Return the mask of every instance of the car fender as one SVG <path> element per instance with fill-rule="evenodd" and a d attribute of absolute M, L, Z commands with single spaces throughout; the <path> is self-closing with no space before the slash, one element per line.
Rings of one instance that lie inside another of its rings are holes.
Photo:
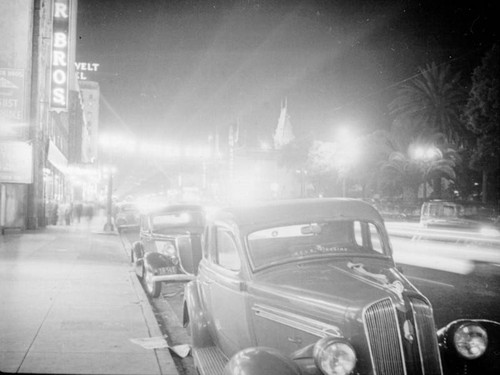
<path fill-rule="evenodd" d="M 193 280 L 186 285 L 184 292 L 183 315 L 183 326 L 185 327 L 189 326 L 191 334 L 193 347 L 197 348 L 201 348 L 213 345 L 208 326 L 207 320 L 204 313 L 198 291 L 198 280 Z"/>
<path fill-rule="evenodd" d="M 236 374 L 253 375 L 269 374 L 278 375 L 300 375 L 301 371 L 298 365 L 291 359 L 285 356 L 276 349 L 265 347 L 255 347 L 242 350 L 234 355 L 225 366 L 223 375 L 238 375 Z"/>
<path fill-rule="evenodd" d="M 142 261 L 142 260 L 144 256 L 144 249 L 142 243 L 138 241 L 137 241 L 133 243 L 131 250 L 131 262 L 134 262 L 134 255 L 137 262 Z"/>
<path fill-rule="evenodd" d="M 143 246 L 141 242 L 137 241 L 132 245 L 131 252 L 131 262 L 133 266 L 135 272 L 138 277 L 141 278 L 144 276 L 143 273 L 143 269 L 144 261 L 143 259 L 144 255 L 144 251 Z"/>
<path fill-rule="evenodd" d="M 173 263 L 169 258 L 162 254 L 155 252 L 147 252 L 144 256 L 144 264 L 145 268 L 151 269 L 153 271 L 159 268 L 164 267 L 169 267 L 177 265 Z"/>

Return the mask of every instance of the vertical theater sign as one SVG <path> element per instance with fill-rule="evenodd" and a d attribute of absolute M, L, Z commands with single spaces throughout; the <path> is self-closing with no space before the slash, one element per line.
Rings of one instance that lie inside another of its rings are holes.
<path fill-rule="evenodd" d="M 55 0 L 53 8 L 53 29 L 51 65 L 51 90 L 50 103 L 51 109 L 57 112 L 68 110 L 68 99 L 69 49 L 69 19 L 70 13 L 69 4 L 69 0 Z"/>

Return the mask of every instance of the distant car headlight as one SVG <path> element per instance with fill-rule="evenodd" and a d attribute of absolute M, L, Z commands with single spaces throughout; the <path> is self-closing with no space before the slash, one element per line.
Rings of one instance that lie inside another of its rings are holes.
<path fill-rule="evenodd" d="M 337 338 L 328 337 L 320 340 L 315 344 L 313 353 L 316 365 L 325 375 L 347 375 L 351 373 L 355 366 L 357 361 L 355 350 L 347 341 Z"/>
<path fill-rule="evenodd" d="M 458 353 L 466 359 L 475 359 L 484 354 L 488 345 L 488 338 L 486 330 L 479 325 L 474 323 L 465 323 L 457 328 L 453 336 L 453 342 Z"/>

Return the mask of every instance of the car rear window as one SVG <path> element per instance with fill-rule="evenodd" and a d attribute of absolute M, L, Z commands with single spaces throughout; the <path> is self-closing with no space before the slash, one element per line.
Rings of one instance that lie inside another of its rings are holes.
<path fill-rule="evenodd" d="M 199 212 L 193 211 L 182 211 L 180 212 L 173 212 L 161 214 L 156 215 L 151 217 L 152 226 L 154 231 L 160 231 L 168 229 L 172 229 L 182 227 L 203 227 L 203 214 Z"/>
<path fill-rule="evenodd" d="M 336 221 L 328 221 L 278 226 L 259 230 L 249 234 L 247 238 L 250 258 L 255 269 L 259 269 L 274 264 L 321 256 L 331 256 L 351 254 L 372 255 L 385 255 L 384 245 L 379 232 L 372 223 L 350 220 Z"/>

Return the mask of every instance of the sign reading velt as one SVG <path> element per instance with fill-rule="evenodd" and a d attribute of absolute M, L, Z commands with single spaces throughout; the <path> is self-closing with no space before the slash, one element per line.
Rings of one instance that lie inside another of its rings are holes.
<path fill-rule="evenodd" d="M 50 101 L 51 109 L 57 111 L 68 111 L 68 100 L 69 48 L 69 27 L 70 5 L 69 0 L 55 0 L 53 4 L 53 28 L 51 66 L 51 94 Z"/>
<path fill-rule="evenodd" d="M 33 158 L 32 145 L 21 141 L 9 141 L 7 142 L 0 142 L 0 183 L 26 183 L 28 184 L 33 182 L 32 168 L 33 164 Z"/>

